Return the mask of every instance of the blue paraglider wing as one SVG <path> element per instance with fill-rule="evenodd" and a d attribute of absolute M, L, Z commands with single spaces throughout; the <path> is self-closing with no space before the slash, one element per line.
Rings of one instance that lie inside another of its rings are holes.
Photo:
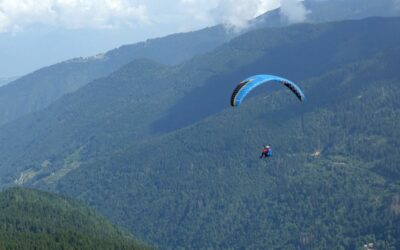
<path fill-rule="evenodd" d="M 304 101 L 305 99 L 304 93 L 302 91 L 296 84 L 291 81 L 284 78 L 272 75 L 256 75 L 246 79 L 238 84 L 234 90 L 231 99 L 231 106 L 236 107 L 240 106 L 241 103 L 247 95 L 249 93 L 258 86 L 268 82 L 276 82 L 280 83 L 284 85 L 292 91 L 297 97 L 300 101 Z"/>

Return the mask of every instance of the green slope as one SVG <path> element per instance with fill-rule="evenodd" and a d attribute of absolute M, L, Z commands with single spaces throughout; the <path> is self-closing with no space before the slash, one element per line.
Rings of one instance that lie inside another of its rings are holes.
<path fill-rule="evenodd" d="M 78 202 L 52 194 L 34 190 L 17 188 L 4 190 L 0 195 L 0 249 L 108 249 L 148 249 L 145 245 L 140 243 L 127 233 L 118 229 L 99 215 Z"/>
<path fill-rule="evenodd" d="M 396 249 L 400 248 L 400 223 L 399 202 L 400 180 L 398 145 L 400 128 L 399 91 L 400 76 L 398 71 L 400 47 L 367 60 L 339 68 L 306 82 L 305 89 L 309 100 L 302 106 L 286 90 L 249 100 L 238 110 L 226 110 L 197 124 L 141 144 L 134 144 L 117 154 L 86 165 L 60 181 L 56 189 L 64 193 L 78 196 L 117 222 L 121 223 L 149 241 L 158 244 L 163 248 L 259 248 L 276 249 L 361 249 L 365 242 L 374 242 L 377 248 Z M 266 161 L 260 161 L 258 149 L 262 143 L 271 143 L 275 150 L 275 157 Z M 119 204 L 104 202 L 105 195 L 112 200 L 126 200 Z M 140 201 L 140 205 L 129 203 L 129 196 Z M 79 195 L 82 190 L 90 190 L 83 195 Z M 317 152 L 321 152 L 319 157 L 312 156 Z M 118 214 L 129 215 L 122 218 Z"/>

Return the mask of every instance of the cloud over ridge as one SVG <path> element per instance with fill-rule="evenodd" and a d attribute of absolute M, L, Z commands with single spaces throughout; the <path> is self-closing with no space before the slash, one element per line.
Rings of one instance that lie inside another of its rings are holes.
<path fill-rule="evenodd" d="M 307 15 L 311 12 L 305 8 L 302 1 L 292 0 L 281 0 L 280 12 L 283 17 L 290 23 L 295 23 L 302 22 L 306 21 Z"/>
<path fill-rule="evenodd" d="M 193 17 L 206 20 L 211 20 L 215 23 L 223 23 L 227 28 L 235 30 L 240 30 L 248 26 L 250 20 L 266 12 L 280 7 L 280 15 L 290 23 L 302 22 L 306 20 L 307 15 L 309 12 L 305 7 L 302 0 L 180 0 L 181 4 L 187 7 L 188 11 L 192 13 Z"/>
<path fill-rule="evenodd" d="M 193 13 L 195 18 L 199 17 L 210 20 L 214 23 L 221 23 L 230 29 L 239 30 L 246 27 L 248 25 L 248 21 L 269 10 L 279 7 L 279 0 L 180 0 L 181 3 L 186 6 L 189 11 Z"/>

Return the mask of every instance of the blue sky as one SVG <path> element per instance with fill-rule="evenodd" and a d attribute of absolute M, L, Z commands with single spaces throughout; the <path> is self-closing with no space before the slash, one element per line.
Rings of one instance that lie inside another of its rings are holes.
<path fill-rule="evenodd" d="M 249 20 L 269 10 L 282 6 L 287 6 L 286 11 L 282 13 L 295 22 L 304 19 L 305 12 L 301 10 L 301 3 L 296 0 L 0 0 L 0 77 L 7 77 L 25 74 L 41 67 L 74 57 L 95 55 L 119 46 L 169 34 L 194 30 L 221 23 L 233 31 L 245 27 Z"/>

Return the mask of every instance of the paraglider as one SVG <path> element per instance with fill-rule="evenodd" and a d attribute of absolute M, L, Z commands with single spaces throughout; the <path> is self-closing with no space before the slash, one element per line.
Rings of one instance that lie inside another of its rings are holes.
<path fill-rule="evenodd" d="M 293 82 L 284 78 L 278 76 L 270 75 L 256 75 L 246 79 L 238 84 L 234 90 L 231 97 L 231 107 L 239 107 L 241 103 L 250 92 L 255 88 L 259 86 L 268 82 L 276 82 L 282 84 L 291 90 L 300 101 L 305 101 L 305 96 L 302 90 Z"/>
<path fill-rule="evenodd" d="M 270 75 L 256 75 L 246 79 L 238 84 L 234 90 L 231 97 L 231 107 L 239 107 L 242 102 L 245 98 L 252 90 L 261 85 L 270 82 L 280 83 L 287 87 L 300 101 L 305 101 L 305 96 L 303 92 L 298 85 L 291 81 L 287 79 L 278 76 Z M 272 149 L 270 145 L 264 145 L 260 158 L 262 159 L 267 158 L 272 156 Z"/>
<path fill-rule="evenodd" d="M 262 151 L 262 153 L 260 157 L 261 159 L 265 158 L 273 156 L 272 155 L 272 149 L 270 145 L 264 145 Z"/>

